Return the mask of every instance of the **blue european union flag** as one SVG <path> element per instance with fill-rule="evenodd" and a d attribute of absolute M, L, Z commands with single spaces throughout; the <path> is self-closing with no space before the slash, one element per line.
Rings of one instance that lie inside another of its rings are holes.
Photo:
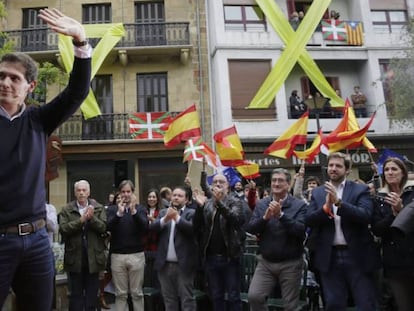
<path fill-rule="evenodd" d="M 383 165 L 387 158 L 391 157 L 395 157 L 401 159 L 399 160 L 405 161 L 405 159 L 406 157 L 392 150 L 388 149 L 384 149 L 382 153 L 377 162 L 378 174 L 382 174 L 383 172 Z"/>

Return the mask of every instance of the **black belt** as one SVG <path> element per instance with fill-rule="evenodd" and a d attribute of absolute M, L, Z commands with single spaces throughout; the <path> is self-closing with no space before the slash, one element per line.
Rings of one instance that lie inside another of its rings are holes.
<path fill-rule="evenodd" d="M 344 250 L 348 249 L 348 245 L 333 245 L 333 249 L 338 250 Z"/>
<path fill-rule="evenodd" d="M 0 234 L 9 234 L 7 233 L 17 234 L 21 236 L 28 235 L 37 231 L 42 228 L 46 226 L 46 222 L 44 219 L 40 219 L 33 222 L 22 223 L 20 224 L 4 227 L 0 227 Z"/>

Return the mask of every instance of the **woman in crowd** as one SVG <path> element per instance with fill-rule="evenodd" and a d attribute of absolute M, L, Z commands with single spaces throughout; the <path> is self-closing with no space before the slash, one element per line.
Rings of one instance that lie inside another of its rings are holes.
<path fill-rule="evenodd" d="M 392 224 L 403 208 L 412 208 L 406 206 L 414 200 L 414 182 L 408 180 L 408 172 L 406 166 L 400 159 L 391 157 L 383 163 L 383 187 L 379 190 L 378 194 L 375 198 L 375 209 L 372 230 L 375 235 L 381 237 L 382 245 L 384 276 L 386 280 L 389 284 L 398 306 L 398 311 L 405 311 L 414 310 L 414 229 L 407 233 L 392 228 Z"/>
<path fill-rule="evenodd" d="M 150 229 L 152 224 L 158 216 L 160 212 L 160 210 L 164 208 L 163 202 L 161 198 L 159 190 L 153 188 L 148 190 L 146 197 L 146 201 L 144 204 L 147 210 L 147 214 L 149 225 L 150 230 L 148 230 L 144 238 L 144 250 L 146 259 L 146 263 L 144 277 L 144 287 L 160 288 L 159 283 L 156 272 L 154 268 L 154 263 L 156 255 L 158 240 L 158 233 Z"/>

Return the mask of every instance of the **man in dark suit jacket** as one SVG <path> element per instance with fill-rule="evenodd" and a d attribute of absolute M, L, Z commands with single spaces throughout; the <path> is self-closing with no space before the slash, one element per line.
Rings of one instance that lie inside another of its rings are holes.
<path fill-rule="evenodd" d="M 367 186 L 346 180 L 346 176 L 349 174 L 351 162 L 348 156 L 339 152 L 329 154 L 327 172 L 330 180 L 323 185 L 314 189 L 307 213 L 306 222 L 311 228 L 311 238 L 313 242 L 314 262 L 316 268 L 320 274 L 325 302 L 325 311 L 339 311 L 347 309 L 348 291 L 352 292 L 353 299 L 358 310 L 363 310 L 367 311 L 376 309 L 376 296 L 374 278 L 374 272 L 378 265 L 378 258 L 373 238 L 368 228 L 373 214 L 373 205 Z"/>
<path fill-rule="evenodd" d="M 185 187 L 177 187 L 173 190 L 170 207 L 161 211 L 156 221 L 150 225 L 150 229 L 159 232 L 158 250 L 155 262 L 155 268 L 158 272 L 158 276 L 165 305 L 165 309 L 169 311 L 178 311 L 180 302 L 182 311 L 192 311 L 196 310 L 196 305 L 193 296 L 193 286 L 195 273 L 197 265 L 197 250 L 193 230 L 193 218 L 195 210 L 186 207 L 189 197 Z"/>

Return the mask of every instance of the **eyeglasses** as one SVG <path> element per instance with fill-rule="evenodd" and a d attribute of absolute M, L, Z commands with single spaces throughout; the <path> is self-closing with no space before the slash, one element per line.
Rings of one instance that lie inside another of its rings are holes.
<path fill-rule="evenodd" d="M 287 182 L 287 180 L 282 178 L 273 178 L 272 177 L 271 182 L 277 183 L 275 182 L 279 183 L 283 183 Z"/>
<path fill-rule="evenodd" d="M 211 183 L 216 184 L 218 183 L 219 184 L 224 184 L 227 182 L 224 180 L 213 180 L 214 181 Z"/>

